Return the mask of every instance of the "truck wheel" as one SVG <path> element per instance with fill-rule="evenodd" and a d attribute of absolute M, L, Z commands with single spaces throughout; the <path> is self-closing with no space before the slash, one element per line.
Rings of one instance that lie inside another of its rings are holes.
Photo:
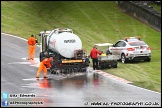
<path fill-rule="evenodd" d="M 44 56 L 44 53 L 42 52 L 40 52 L 40 57 L 39 55 L 40 61 L 41 62 Z"/>
<path fill-rule="evenodd" d="M 117 68 L 117 65 L 114 65 L 111 67 L 116 68 Z"/>
<path fill-rule="evenodd" d="M 117 68 L 117 61 L 115 61 L 112 66 L 113 68 Z"/>
<path fill-rule="evenodd" d="M 124 65 L 125 62 L 126 64 L 128 60 L 126 59 L 125 54 L 122 54 L 121 57 L 121 61 Z"/>
<path fill-rule="evenodd" d="M 104 69 L 104 64 L 105 63 L 101 62 L 100 61 L 99 66 L 101 69 Z"/>

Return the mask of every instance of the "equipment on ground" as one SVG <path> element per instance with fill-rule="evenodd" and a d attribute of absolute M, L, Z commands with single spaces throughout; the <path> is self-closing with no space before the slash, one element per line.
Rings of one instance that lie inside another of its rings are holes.
<path fill-rule="evenodd" d="M 72 29 L 66 28 L 57 28 L 55 29 L 50 31 L 46 31 L 46 30 L 40 32 L 39 37 L 40 35 L 40 62 L 45 57 L 45 53 L 49 53 L 47 54 L 54 59 L 53 60 L 51 63 L 51 67 L 52 66 L 50 70 L 52 74 L 63 73 L 80 72 L 84 72 L 86 71 L 88 66 L 89 66 L 89 56 L 88 56 L 86 51 L 82 49 L 82 42 L 79 37 L 75 34 L 74 34 Z"/>
<path fill-rule="evenodd" d="M 113 44 L 109 43 L 101 43 L 99 44 L 95 44 L 97 48 L 97 50 L 102 51 L 100 52 L 104 52 L 100 55 L 98 55 L 98 59 L 99 65 L 98 63 L 99 69 L 109 68 L 114 67 L 112 68 L 117 68 L 117 61 L 119 58 L 119 57 L 113 54 L 109 51 L 109 47 L 113 46 Z"/>

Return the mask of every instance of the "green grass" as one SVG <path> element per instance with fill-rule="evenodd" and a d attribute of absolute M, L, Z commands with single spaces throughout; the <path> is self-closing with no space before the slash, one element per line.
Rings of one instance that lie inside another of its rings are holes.
<path fill-rule="evenodd" d="M 149 5 L 151 6 L 158 11 L 161 12 L 161 5 L 151 4 Z"/>
<path fill-rule="evenodd" d="M 159 92 L 161 92 L 161 33 L 155 30 L 149 26 L 124 13 L 120 10 L 115 2 L 107 1 L 57 1 L 59 2 L 53 1 L 43 1 L 45 2 L 39 1 L 1 1 L 1 32 L 17 35 L 26 39 L 32 34 L 36 35 L 43 30 L 50 30 L 54 29 L 58 27 L 63 28 L 69 28 L 73 29 L 74 33 L 78 35 L 82 39 L 83 48 L 89 52 L 94 44 L 98 43 L 103 42 L 115 43 L 117 40 L 122 39 L 126 36 L 131 36 L 140 35 L 145 42 L 149 45 L 152 51 L 152 62 L 143 62 L 124 64 L 118 61 L 118 68 L 114 69 L 105 69 L 105 71 L 133 82 L 133 84 L 145 88 Z"/>

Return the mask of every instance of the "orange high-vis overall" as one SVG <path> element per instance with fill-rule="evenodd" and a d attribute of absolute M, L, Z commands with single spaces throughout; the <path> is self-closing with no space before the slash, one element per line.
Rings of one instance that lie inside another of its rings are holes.
<path fill-rule="evenodd" d="M 36 47 L 36 39 L 34 37 L 30 37 L 28 40 L 28 46 L 29 44 L 28 53 L 28 59 L 30 60 L 34 60 L 35 51 Z"/>
<path fill-rule="evenodd" d="M 41 61 L 37 72 L 36 77 L 39 77 L 40 75 L 40 73 L 43 69 L 44 73 L 44 77 L 46 77 L 47 73 L 47 69 L 46 66 L 50 68 L 51 66 L 50 61 L 52 61 L 48 58 L 45 58 L 45 59 Z"/>

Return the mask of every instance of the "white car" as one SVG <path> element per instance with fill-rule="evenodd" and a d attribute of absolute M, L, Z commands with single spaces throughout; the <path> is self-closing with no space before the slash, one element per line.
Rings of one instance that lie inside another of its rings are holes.
<path fill-rule="evenodd" d="M 138 61 L 143 60 L 149 62 L 151 61 L 151 51 L 149 46 L 143 41 L 142 41 L 140 36 L 136 36 L 134 37 L 126 37 L 122 40 L 118 40 L 113 46 L 114 47 L 109 47 L 110 52 L 113 54 L 114 54 L 118 55 L 120 59 L 118 59 L 122 61 L 122 63 L 127 63 L 129 61 Z"/>

